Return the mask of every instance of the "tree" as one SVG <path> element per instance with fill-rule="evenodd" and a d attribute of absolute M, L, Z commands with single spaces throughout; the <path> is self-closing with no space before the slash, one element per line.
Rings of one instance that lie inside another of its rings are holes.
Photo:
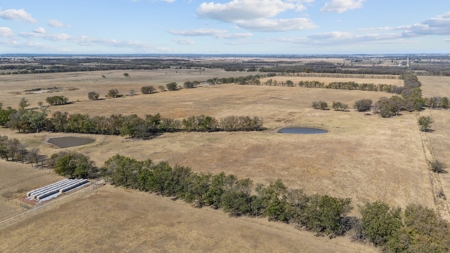
<path fill-rule="evenodd" d="M 135 94 L 135 90 L 131 89 L 129 92 L 129 96 L 134 96 Z"/>
<path fill-rule="evenodd" d="M 185 87 L 183 88 L 194 88 L 195 87 L 195 83 L 193 82 L 188 81 L 186 82 L 185 82 L 183 86 Z"/>
<path fill-rule="evenodd" d="M 150 94 L 157 91 L 156 90 L 153 86 L 143 86 L 142 88 L 141 86 L 141 90 L 142 94 Z"/>
<path fill-rule="evenodd" d="M 420 126 L 420 131 L 425 132 L 429 131 L 432 123 L 433 123 L 433 118 L 432 120 L 431 116 L 421 116 L 418 120 L 419 128 Z"/>
<path fill-rule="evenodd" d="M 167 89 L 170 91 L 172 91 L 177 90 L 178 86 L 176 82 L 173 82 L 166 84 Z"/>
<path fill-rule="evenodd" d="M 33 162 L 37 166 L 40 160 L 39 157 L 40 159 L 39 149 L 37 148 L 32 148 L 28 153 L 26 156 L 27 161 L 33 166 Z"/>
<path fill-rule="evenodd" d="M 116 89 L 112 89 L 108 91 L 107 97 L 111 98 L 115 98 L 118 97 L 119 91 Z"/>
<path fill-rule="evenodd" d="M 93 92 L 89 92 L 88 95 L 89 100 L 98 100 L 99 96 L 99 93 L 92 91 Z"/>
<path fill-rule="evenodd" d="M 395 234 L 402 226 L 401 213 L 401 209 L 391 209 L 386 203 L 379 201 L 371 203 L 366 203 L 364 206 L 360 207 L 360 212 L 362 216 L 362 226 L 364 235 L 373 243 L 377 246 L 382 246 L 386 244 Z"/>
<path fill-rule="evenodd" d="M 66 153 L 62 152 L 55 157 L 53 156 L 55 168 L 55 172 L 60 175 L 65 176 L 71 178 L 95 178 L 97 171 L 96 172 L 95 162 L 91 161 L 89 157 L 80 153 L 68 152 Z"/>
<path fill-rule="evenodd" d="M 129 77 L 129 74 L 127 73 L 122 74 L 125 76 L 123 77 Z"/>
<path fill-rule="evenodd" d="M 165 90 L 164 86 L 160 85 L 159 87 L 158 85 L 159 90 L 162 92 L 166 91 Z"/>
<path fill-rule="evenodd" d="M 47 97 L 46 100 L 47 103 L 53 106 L 58 105 L 64 105 L 68 103 L 69 99 L 63 96 L 53 96 L 51 97 Z"/>
<path fill-rule="evenodd" d="M 17 111 L 17 110 L 10 108 L 12 107 L 7 107 L 7 109 L 0 109 L 0 126 L 5 126 L 10 119 L 11 115 L 15 114 Z"/>
<path fill-rule="evenodd" d="M 31 104 L 29 104 L 27 99 L 23 98 L 22 98 L 19 103 L 19 110 L 21 111 L 26 110 L 24 109 L 30 105 Z"/>
<path fill-rule="evenodd" d="M 351 203 L 351 199 L 346 199 L 336 198 L 326 195 L 312 195 L 306 205 L 303 217 L 303 221 L 305 226 L 309 229 L 318 233 L 322 233 L 333 236 L 341 235 L 345 232 L 344 219 L 348 213 L 352 210 Z"/>

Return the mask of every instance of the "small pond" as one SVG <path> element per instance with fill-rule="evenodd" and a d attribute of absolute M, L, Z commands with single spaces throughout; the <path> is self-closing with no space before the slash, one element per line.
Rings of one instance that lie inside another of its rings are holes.
<path fill-rule="evenodd" d="M 327 130 L 312 128 L 295 127 L 291 127 L 289 128 L 282 128 L 282 129 L 278 131 L 278 133 L 289 134 L 323 134 L 328 132 Z"/>
<path fill-rule="evenodd" d="M 94 142 L 95 140 L 90 138 L 74 137 L 56 137 L 54 138 L 49 138 L 47 141 L 47 142 L 56 146 L 60 148 L 65 148 L 79 146 L 89 144 Z"/>

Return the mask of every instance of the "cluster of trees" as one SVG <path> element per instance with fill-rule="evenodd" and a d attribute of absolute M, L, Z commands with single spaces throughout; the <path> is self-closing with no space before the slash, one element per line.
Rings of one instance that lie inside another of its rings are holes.
<path fill-rule="evenodd" d="M 54 106 L 57 105 L 64 105 L 69 103 L 69 99 L 63 96 L 51 96 L 46 98 L 46 102 L 50 105 Z"/>
<path fill-rule="evenodd" d="M 326 102 L 322 101 L 315 101 L 313 102 L 312 103 L 312 108 L 317 109 L 324 110 L 328 110 L 328 104 Z"/>
<path fill-rule="evenodd" d="M 368 203 L 360 208 L 361 218 L 356 227 L 355 232 L 354 239 L 362 241 L 368 241 L 388 252 L 450 252 L 450 227 L 448 223 L 437 215 L 432 209 L 417 205 L 410 205 L 406 207 L 404 211 L 399 208 L 391 208 L 385 203 L 379 201 L 371 203 Z"/>
<path fill-rule="evenodd" d="M 401 94 L 401 91 L 402 93 L 404 87 L 388 84 L 382 84 L 364 83 L 360 84 L 355 82 L 332 82 L 325 86 L 325 88 L 332 89 L 356 90 L 369 91 L 383 91 L 388 93 L 392 93 Z"/>
<path fill-rule="evenodd" d="M 428 98 L 424 98 L 423 101 L 424 106 L 426 107 L 433 108 L 437 108 L 448 109 L 450 108 L 449 103 L 449 99 L 446 97 L 435 96 L 435 97 Z"/>
<path fill-rule="evenodd" d="M 46 160 L 48 160 L 46 156 L 39 153 L 39 148 L 33 148 L 30 150 L 27 149 L 25 145 L 21 143 L 18 139 L 14 138 L 11 139 L 6 136 L 0 136 L 0 155 L 1 159 L 5 159 L 7 161 L 12 161 L 25 163 L 26 162 L 30 163 L 33 167 L 33 164 L 38 167 L 43 168 Z"/>
<path fill-rule="evenodd" d="M 145 86 L 141 87 L 141 90 L 142 94 L 150 94 L 156 92 L 156 89 L 152 86 Z"/>
<path fill-rule="evenodd" d="M 239 216 L 267 217 L 271 220 L 289 223 L 294 223 L 311 231 L 332 236 L 341 235 L 348 229 L 345 224 L 348 212 L 352 210 L 351 200 L 332 197 L 325 195 L 306 195 L 302 190 L 288 189 L 280 179 L 267 186 L 258 184 L 253 191 L 253 182 L 249 179 L 239 179 L 235 176 L 222 173 L 214 175 L 192 172 L 190 168 L 177 165 L 172 168 L 166 161 L 155 164 L 150 160 L 140 161 L 127 157 L 117 155 L 107 160 L 101 170 L 101 175 L 108 179 L 113 185 L 159 194 L 163 196 L 179 198 L 197 207 L 210 206 L 214 208 L 221 208 L 230 215 Z"/>
<path fill-rule="evenodd" d="M 189 131 L 209 132 L 214 131 L 258 131 L 263 130 L 263 123 L 261 119 L 257 117 L 252 118 L 244 116 L 231 116 L 218 120 L 209 116 L 193 116 L 183 120 L 179 120 L 164 118 L 159 114 L 153 115 L 146 115 L 145 118 L 141 118 L 134 114 L 126 116 L 120 115 L 111 115 L 110 117 L 100 116 L 91 117 L 86 114 L 70 114 L 57 111 L 48 119 L 45 106 L 39 110 L 27 110 L 24 108 L 17 110 L 9 108 L 5 110 L 0 109 L 0 121 L 1 125 L 22 132 L 38 132 L 42 131 L 95 134 L 116 135 L 129 136 L 135 138 L 148 138 L 164 132 Z"/>
<path fill-rule="evenodd" d="M 332 108 L 336 111 L 347 111 L 349 107 L 347 104 L 344 104 L 340 102 L 337 102 L 333 101 L 332 106 Z"/>

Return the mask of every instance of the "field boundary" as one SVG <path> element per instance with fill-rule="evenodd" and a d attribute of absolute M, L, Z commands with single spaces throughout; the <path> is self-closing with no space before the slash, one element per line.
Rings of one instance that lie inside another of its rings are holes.
<path fill-rule="evenodd" d="M 400 76 L 396 75 L 386 75 L 366 74 L 350 74 L 330 73 L 292 73 L 292 75 L 288 74 L 284 74 L 278 75 L 276 76 L 283 76 L 304 77 L 313 77 L 334 78 L 352 78 L 371 79 L 389 79 L 393 80 L 400 79 Z"/>
<path fill-rule="evenodd" d="M 54 199 L 48 203 L 42 205 L 36 206 L 31 209 L 16 215 L 7 218 L 0 221 L 0 230 L 10 225 L 18 222 L 24 220 L 29 217 L 40 213 L 52 208 L 59 206 L 68 202 L 72 200 L 86 195 L 92 192 L 102 186 L 104 182 L 102 181 L 93 183 L 86 187 L 63 197 Z"/>
<path fill-rule="evenodd" d="M 432 192 L 436 210 L 442 218 L 447 219 L 445 220 L 450 220 L 450 209 L 446 199 L 439 196 L 443 193 L 445 197 L 446 196 L 442 185 L 441 178 L 439 174 L 432 171 L 429 163 L 436 161 L 434 153 L 432 147 L 431 143 L 428 139 L 426 133 L 419 130 L 420 135 L 425 158 L 428 165 L 427 167 L 431 185 L 432 187 Z M 420 115 L 417 112 L 416 117 L 418 119 Z M 430 117 L 432 117 L 430 112 Z"/>

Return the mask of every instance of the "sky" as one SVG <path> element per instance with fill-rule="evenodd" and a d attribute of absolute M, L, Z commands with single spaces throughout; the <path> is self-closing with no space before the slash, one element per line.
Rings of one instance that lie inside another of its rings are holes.
<path fill-rule="evenodd" d="M 0 2 L 0 54 L 16 54 L 20 53 L 39 54 L 405 54 L 428 53 L 450 53 L 450 0 L 289 0 L 76 0 L 10 0 Z"/>

